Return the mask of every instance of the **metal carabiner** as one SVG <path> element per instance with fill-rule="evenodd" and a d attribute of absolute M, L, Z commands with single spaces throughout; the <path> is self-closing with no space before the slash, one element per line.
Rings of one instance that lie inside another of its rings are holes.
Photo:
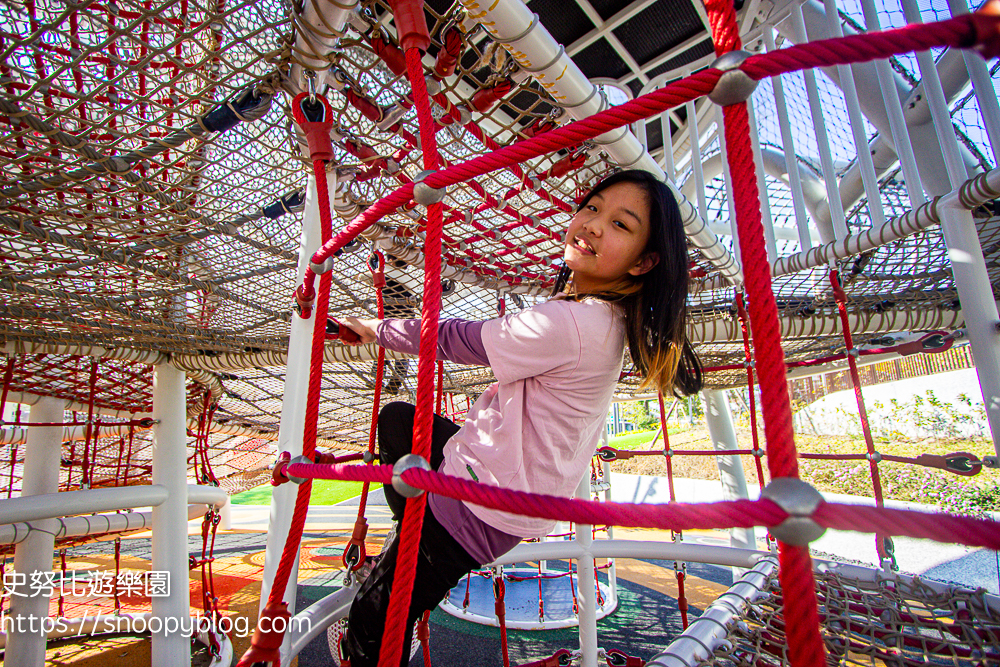
<path fill-rule="evenodd" d="M 302 73 L 306 79 L 309 96 L 309 100 L 312 104 L 316 102 L 316 72 L 312 70 L 307 69 Z"/>

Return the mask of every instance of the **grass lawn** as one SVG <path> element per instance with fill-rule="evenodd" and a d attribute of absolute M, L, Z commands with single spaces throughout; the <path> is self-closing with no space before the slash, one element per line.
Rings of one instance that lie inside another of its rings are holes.
<path fill-rule="evenodd" d="M 631 450 L 644 448 L 651 443 L 656 436 L 657 430 L 641 432 L 634 432 L 613 437 L 609 439 L 608 445 L 617 449 Z M 688 427 L 668 426 L 668 434 L 671 436 L 688 430 Z"/>
<path fill-rule="evenodd" d="M 332 505 L 360 495 L 363 487 L 363 482 L 326 480 L 314 480 L 312 488 L 310 503 L 314 505 Z M 231 501 L 236 504 L 247 505 L 270 505 L 273 487 L 268 483 L 232 496 Z"/>

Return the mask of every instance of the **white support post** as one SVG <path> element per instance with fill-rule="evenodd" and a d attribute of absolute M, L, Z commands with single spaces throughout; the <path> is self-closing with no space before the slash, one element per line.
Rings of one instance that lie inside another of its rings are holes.
<path fill-rule="evenodd" d="M 816 81 L 815 70 L 806 69 L 802 71 L 818 149 L 820 154 L 823 177 L 826 189 L 832 228 L 829 228 L 819 220 L 815 220 L 821 236 L 821 242 L 825 244 L 847 235 L 846 221 L 838 186 L 838 180 L 835 168 L 824 115 Z M 803 14 L 800 6 L 793 6 L 791 10 L 791 19 L 798 29 L 805 33 Z"/>
<path fill-rule="evenodd" d="M 969 50 L 963 50 L 963 56 L 971 77 L 976 97 L 990 143 L 994 159 L 994 164 L 1000 164 L 1000 106 L 989 70 L 983 58 Z M 970 12 L 966 0 L 947 0 L 953 16 L 959 16 Z"/>
<path fill-rule="evenodd" d="M 277 452 L 287 451 L 294 457 L 303 452 L 303 436 L 315 310 L 309 319 L 293 316 L 291 323 L 288 358 L 280 420 Z M 260 602 L 260 610 L 264 608 L 286 542 L 299 486 L 287 483 L 274 488 L 271 501 Z M 321 244 L 321 236 L 317 190 L 314 177 L 310 176 L 307 189 L 296 285 L 301 282 L 311 257 Z M 296 556 L 283 598 L 289 612 L 294 616 L 298 573 L 298 559 Z M 290 636 L 287 632 L 281 648 L 283 664 L 290 649 Z M 336 174 L 327 172 L 328 192 L 336 192 Z"/>
<path fill-rule="evenodd" d="M 609 591 L 612 598 L 617 602 L 617 584 L 616 559 L 610 559 L 610 563 L 608 569 L 608 581 Z M 605 491 L 605 502 L 612 502 L 611 475 L 610 463 L 606 461 L 601 461 L 603 475 L 608 487 Z M 610 525 L 607 528 L 607 540 L 614 540 L 614 527 Z M 606 429 L 602 436 L 602 446 L 606 445 L 608 441 Z"/>
<path fill-rule="evenodd" d="M 713 448 L 718 452 L 739 449 L 727 394 L 725 390 L 703 390 L 707 425 Z M 731 454 L 716 456 L 725 500 L 749 499 L 748 489 L 740 455 Z M 734 528 L 730 530 L 731 546 L 735 548 L 756 549 L 754 528 Z"/>
<path fill-rule="evenodd" d="M 853 70 L 849 65 L 839 65 L 838 69 L 840 73 L 840 84 L 844 97 L 856 151 L 857 161 L 860 167 L 872 226 L 877 227 L 885 223 L 885 218 L 878 181 L 863 122 L 862 113 Z M 831 34 L 835 37 L 843 37 L 844 33 L 836 5 L 836 0 L 824 0 Z M 848 234 L 846 226 L 836 234 L 839 240 Z M 797 12 L 801 17 L 801 8 Z M 803 22 L 802 26 L 803 32 L 805 28 Z"/>
<path fill-rule="evenodd" d="M 673 143 L 671 131 L 671 122 L 669 112 L 662 112 L 660 116 L 661 135 L 663 138 L 663 169 L 669 182 L 676 182 Z"/>
<path fill-rule="evenodd" d="M 765 168 L 764 166 L 755 115 L 753 97 L 747 100 L 752 150 L 756 169 L 756 173 L 765 239 L 768 261 L 772 265 L 778 258 L 774 228 L 769 199 Z"/>
<path fill-rule="evenodd" d="M 597 667 L 597 615 L 596 576 L 595 559 L 591 551 L 593 543 L 593 525 L 576 524 L 576 541 L 582 549 L 582 554 L 577 563 L 577 574 L 579 637 L 581 656 L 580 667 Z M 576 492 L 577 498 L 590 499 L 590 474 L 588 469 L 581 480 Z"/>
<path fill-rule="evenodd" d="M 696 102 L 692 101 L 686 104 L 687 120 L 692 168 L 692 175 L 688 178 L 694 178 L 696 195 L 699 214 L 703 220 L 707 220 L 707 204 L 706 200 L 704 176 L 702 164 L 700 131 L 698 125 Z"/>
<path fill-rule="evenodd" d="M 971 212 L 963 207 L 948 207 L 941 211 L 941 226 L 963 312 L 967 314 L 967 332 L 974 357 L 995 450 L 1000 457 L 1000 344 L 997 326 L 1000 321 L 983 252 Z M 941 144 L 952 190 L 958 190 L 968 176 L 951 122 L 950 114 L 933 58 L 928 51 L 916 53 L 933 121 Z M 910 23 L 920 23 L 920 13 L 914 0 L 902 0 L 904 14 Z"/>
<path fill-rule="evenodd" d="M 53 568 L 54 536 L 58 526 L 57 519 L 46 519 L 33 524 L 37 529 L 30 532 L 27 538 L 16 547 L 13 566 L 15 572 L 23 577 L 23 585 L 15 578 L 17 595 L 11 595 L 8 615 L 12 626 L 19 631 L 9 633 L 4 657 L 6 664 L 28 667 L 41 667 L 45 664 L 46 636 L 42 623 L 48 617 L 51 592 L 33 590 L 30 585 L 33 572 L 51 572 Z M 54 493 L 58 491 L 61 450 L 62 426 L 30 428 L 27 438 L 21 497 Z M 33 423 L 59 423 L 63 421 L 65 401 L 46 396 L 30 407 L 29 421 Z"/>
<path fill-rule="evenodd" d="M 792 195 L 792 201 L 801 250 L 805 251 L 813 247 L 808 227 L 808 220 L 804 204 L 804 198 L 801 181 L 796 158 L 794 140 L 792 136 L 781 75 L 771 77 L 772 87 L 774 94 L 787 172 Z M 776 44 L 771 26 L 764 26 L 763 31 L 767 52 L 776 51 Z"/>
<path fill-rule="evenodd" d="M 219 529 L 224 530 L 232 530 L 232 502 L 225 502 L 218 510 L 220 517 Z"/>
<path fill-rule="evenodd" d="M 186 377 L 184 372 L 167 363 L 154 365 L 153 404 L 153 418 L 157 421 L 152 430 L 152 484 L 166 487 L 168 496 L 165 501 L 152 509 L 152 572 L 168 574 L 169 596 L 151 597 L 152 616 L 158 618 L 162 628 L 180 628 L 189 623 L 190 609 L 188 553 L 187 549 L 188 505 L 186 426 Z M 190 639 L 180 631 L 152 633 L 152 667 L 189 667 L 191 663 Z"/>
<path fill-rule="evenodd" d="M 874 62 L 895 151 L 899 158 L 909 198 L 911 208 L 916 208 L 926 201 L 923 188 L 901 104 L 899 92 L 896 86 L 889 60 L 881 59 Z M 872 31 L 881 31 L 880 20 L 873 0 L 861 0 L 867 30 Z"/>
<path fill-rule="evenodd" d="M 724 129 L 724 112 L 722 106 L 715 105 L 718 138 L 720 146 L 720 153 L 725 191 L 729 193 L 733 193 L 732 179 L 728 159 L 728 152 Z M 742 257 L 740 247 L 737 221 L 736 216 L 734 197 L 727 195 L 726 200 L 730 226 L 733 242 L 733 250 L 737 263 L 742 264 Z M 753 105 L 748 103 L 748 107 Z"/>

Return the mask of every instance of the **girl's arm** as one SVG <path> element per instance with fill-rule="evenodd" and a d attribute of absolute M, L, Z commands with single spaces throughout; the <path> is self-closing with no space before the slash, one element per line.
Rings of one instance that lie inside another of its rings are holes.
<path fill-rule="evenodd" d="M 481 333 L 483 322 L 450 319 L 439 322 L 437 359 L 472 365 L 489 365 Z M 352 317 L 347 317 L 341 320 L 361 337 L 360 344 L 375 342 L 388 349 L 402 353 L 415 355 L 419 353 L 420 320 L 415 319 L 401 320 L 392 319 L 384 320 L 373 319 L 363 320 Z"/>

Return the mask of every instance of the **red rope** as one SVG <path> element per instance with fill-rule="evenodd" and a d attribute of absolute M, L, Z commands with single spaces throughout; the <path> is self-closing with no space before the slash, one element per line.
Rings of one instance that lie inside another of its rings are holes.
<path fill-rule="evenodd" d="M 739 68 L 756 80 L 794 71 L 882 59 L 896 54 L 928 50 L 933 47 L 969 48 L 989 41 L 989 36 L 979 32 L 976 23 L 984 19 L 996 25 L 998 17 L 986 17 L 978 12 L 934 23 L 914 24 L 893 29 L 809 42 L 750 57 Z"/>
<path fill-rule="evenodd" d="M 679 530 L 778 525 L 789 516 L 775 504 L 766 500 L 744 500 L 697 504 L 673 503 L 659 505 L 591 501 L 502 489 L 439 473 L 414 468 L 402 473 L 403 480 L 414 487 L 481 506 L 534 517 L 582 523 Z M 822 507 L 844 508 L 844 512 L 859 510 L 859 520 L 851 530 L 874 533 L 877 528 L 889 534 L 948 541 L 1000 550 L 1000 522 L 943 514 L 826 503 Z M 371 466 L 335 464 L 297 464 L 287 466 L 286 473 L 297 477 L 390 483 L 392 471 L 389 465 Z M 847 515 L 824 513 L 816 512 L 813 518 L 819 522 L 829 520 L 827 527 L 839 529 L 847 525 Z M 952 526 L 950 531 L 934 532 L 935 521 Z M 873 516 L 892 516 L 894 520 L 874 522 Z M 955 525 L 965 526 L 963 531 L 955 532 Z M 861 517 L 862 510 L 868 511 L 868 518 Z"/>
<path fill-rule="evenodd" d="M 769 263 L 767 258 L 750 136 L 747 106 L 745 102 L 726 106 L 723 110 L 727 157 L 732 177 L 732 195 L 735 207 L 746 286 L 750 297 L 750 321 L 754 331 L 754 348 L 760 380 L 769 469 L 772 477 L 798 477 L 792 418 L 776 303 L 772 288 Z M 785 592 L 785 615 L 790 620 L 788 636 L 789 656 L 792 667 L 805 667 L 825 664 L 825 648 L 820 634 L 815 587 L 808 548 L 779 542 L 779 578 Z M 735 9 L 728 0 L 707 0 L 706 7 L 717 56 L 741 48 Z"/>
<path fill-rule="evenodd" d="M 9 392 L 12 382 L 13 374 L 15 363 L 15 358 L 13 356 L 8 357 L 3 381 L 2 394 L 0 394 L 0 423 L 3 423 L 5 408 Z"/>
<path fill-rule="evenodd" d="M 754 457 L 760 490 L 763 490 L 765 485 L 762 461 L 762 452 L 759 445 L 759 436 L 757 426 L 754 369 L 750 338 L 749 320 L 742 292 L 738 290 L 735 297 L 735 301 L 744 344 L 745 365 L 748 379 L 748 405 Z"/>
<path fill-rule="evenodd" d="M 345 566 L 356 570 L 362 567 L 366 556 L 365 539 L 368 530 L 368 526 L 365 515 L 370 483 L 365 481 L 360 498 L 358 513 L 351 539 L 347 548 L 343 552 L 342 559 Z M 375 371 L 375 383 L 367 453 L 371 455 L 370 464 L 374 461 L 378 415 L 381 403 L 381 396 L 384 373 L 385 349 L 379 345 Z M 384 317 L 384 296 L 383 289 L 386 284 L 384 273 L 385 263 L 384 255 L 376 250 L 373 255 L 377 265 L 371 268 L 374 288 L 376 293 L 377 316 L 380 320 Z M 357 561 L 351 565 L 348 561 L 352 547 L 357 548 Z"/>
<path fill-rule="evenodd" d="M 505 593 L 505 584 L 502 572 L 495 572 L 493 578 L 493 586 L 495 598 L 495 612 L 500 630 L 502 657 L 504 667 L 510 667 L 510 663 L 507 632 L 506 622 Z"/>
<path fill-rule="evenodd" d="M 440 279 L 443 218 L 441 203 L 427 205 L 428 223 L 424 247 L 425 271 L 417 379 L 417 390 L 412 453 L 430 460 L 434 399 L 434 377 L 441 296 L 441 283 Z M 427 497 L 422 493 L 419 497 L 408 499 L 400 533 L 397 560 L 391 598 L 389 603 L 379 662 L 380 667 L 396 667 L 400 662 L 416 567 L 417 554 Z M 434 132 L 434 120 L 431 114 L 420 50 L 415 47 L 406 50 L 407 68 L 420 127 L 425 170 L 436 170 L 440 164 Z M 432 175 L 427 177 L 426 182 L 432 179 Z"/>
<path fill-rule="evenodd" d="M 862 431 L 866 445 L 876 507 L 884 507 L 883 493 L 877 461 L 875 455 L 875 447 L 872 436 L 856 358 L 854 354 L 855 350 L 847 310 L 846 295 L 840 283 L 838 273 L 836 269 L 830 271 L 830 280 L 839 315 L 844 339 L 852 386 L 858 408 Z M 889 557 L 884 545 L 884 537 L 876 534 L 876 548 L 880 561 Z"/>

